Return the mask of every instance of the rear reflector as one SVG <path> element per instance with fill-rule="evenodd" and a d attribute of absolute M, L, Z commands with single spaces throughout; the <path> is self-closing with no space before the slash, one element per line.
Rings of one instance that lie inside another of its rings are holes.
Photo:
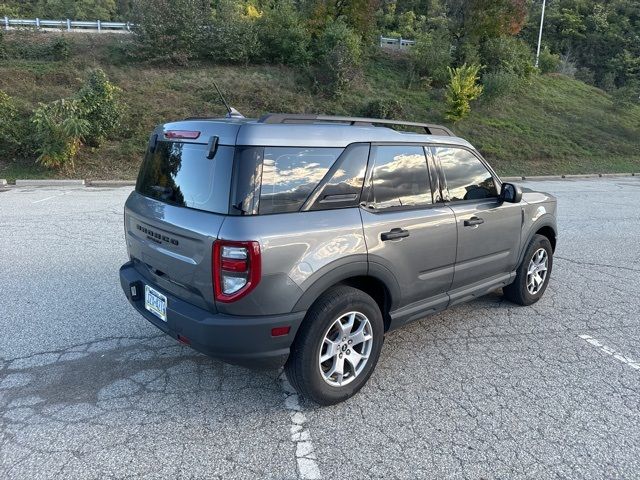
<path fill-rule="evenodd" d="M 191 343 L 190 339 L 188 339 L 188 338 L 178 334 L 177 337 L 178 341 L 183 344 L 188 345 L 192 344 Z"/>
<path fill-rule="evenodd" d="M 164 133 L 165 137 L 171 139 L 197 139 L 200 135 L 199 131 L 175 130 L 169 130 Z"/>
<path fill-rule="evenodd" d="M 281 327 L 276 327 L 272 328 L 271 333 L 272 336 L 274 337 L 287 335 L 290 331 L 291 326 L 283 326 Z"/>

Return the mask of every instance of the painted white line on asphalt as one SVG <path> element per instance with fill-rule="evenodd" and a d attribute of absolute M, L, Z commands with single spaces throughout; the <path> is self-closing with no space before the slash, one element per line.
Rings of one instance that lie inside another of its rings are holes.
<path fill-rule="evenodd" d="M 625 356 L 611 348 L 605 345 L 598 340 L 586 334 L 578 336 L 593 346 L 596 347 L 603 352 L 611 356 L 617 360 L 637 370 L 640 370 L 640 361 L 636 361 L 630 358 Z"/>
<path fill-rule="evenodd" d="M 305 480 L 318 480 L 322 478 L 317 462 L 317 458 L 309 430 L 306 426 L 307 419 L 300 405 L 298 394 L 288 381 L 283 371 L 280 376 L 280 380 L 285 396 L 285 406 L 289 413 L 291 421 L 290 430 L 291 440 L 294 444 L 296 448 L 296 458 L 299 477 Z"/>
<path fill-rule="evenodd" d="M 32 202 L 32 204 L 34 204 L 46 201 L 66 194 L 70 192 L 66 191 L 65 192 L 59 193 L 59 194 L 44 198 L 44 199 L 37 200 Z"/>

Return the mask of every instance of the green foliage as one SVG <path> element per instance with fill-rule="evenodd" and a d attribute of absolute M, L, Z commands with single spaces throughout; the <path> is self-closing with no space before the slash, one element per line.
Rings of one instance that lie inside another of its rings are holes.
<path fill-rule="evenodd" d="M 59 61 L 65 60 L 69 58 L 71 49 L 70 42 L 64 37 L 60 36 L 53 40 L 48 46 L 49 54 L 52 60 Z"/>
<path fill-rule="evenodd" d="M 450 79 L 445 96 L 445 100 L 447 108 L 445 115 L 446 118 L 455 122 L 467 117 L 471 113 L 470 101 L 477 99 L 481 94 L 483 90 L 482 86 L 478 84 L 480 65 L 463 65 L 454 69 L 448 68 Z"/>
<path fill-rule="evenodd" d="M 535 70 L 533 63 L 533 54 L 526 43 L 522 40 L 512 37 L 503 36 L 487 40 L 482 46 L 480 50 L 482 60 L 487 72 L 491 73 L 502 72 L 510 73 L 522 78 L 529 77 Z"/>
<path fill-rule="evenodd" d="M 321 30 L 330 22 L 338 20 L 343 20 L 359 37 L 373 40 L 373 35 L 375 28 L 377 19 L 376 10 L 381 1 L 377 0 L 306 0 L 301 0 L 302 10 L 310 14 L 310 22 L 312 25 L 312 30 L 314 34 Z M 304 7 L 306 2 L 307 8 Z"/>
<path fill-rule="evenodd" d="M 82 118 L 82 110 L 78 100 L 66 100 L 62 99 L 48 104 L 41 104 L 33 113 L 32 121 L 34 128 L 34 132 L 38 145 L 38 162 L 49 168 L 75 170 L 74 160 L 78 153 L 84 136 L 89 132 L 90 125 L 88 121 Z"/>
<path fill-rule="evenodd" d="M 328 23 L 316 42 L 315 48 L 318 61 L 316 76 L 321 85 L 325 86 L 332 95 L 341 96 L 361 76 L 362 49 L 361 38 L 347 24 L 340 20 L 333 20 Z"/>
<path fill-rule="evenodd" d="M 566 55 L 571 54 L 571 59 L 577 69 L 586 69 L 593 74 L 583 78 L 602 88 L 610 89 L 614 86 L 620 87 L 640 76 L 640 9 L 637 0 L 617 0 L 590 2 L 582 0 L 556 0 L 547 4 L 544 27 L 543 41 L 552 51 Z M 541 2 L 531 2 L 529 14 L 530 20 L 523 31 L 524 37 L 530 45 L 535 45 L 537 41 Z"/>
<path fill-rule="evenodd" d="M 0 60 L 6 58 L 7 54 L 6 49 L 6 45 L 4 39 L 4 34 L 2 30 L 0 30 Z"/>
<path fill-rule="evenodd" d="M 376 18 L 380 31 L 384 36 L 396 38 L 400 36 L 409 39 L 415 39 L 421 35 L 435 31 L 449 31 L 451 27 L 451 19 L 447 14 L 447 9 L 441 0 L 421 0 L 416 2 L 406 1 L 383 3 L 382 7 L 376 13 Z"/>
<path fill-rule="evenodd" d="M 103 70 L 97 69 L 91 72 L 87 80 L 78 93 L 76 97 L 78 103 L 76 112 L 80 118 L 86 121 L 86 129 L 82 135 L 85 143 L 94 146 L 98 146 L 107 138 L 118 130 L 123 112 L 123 107 L 119 99 L 121 89 L 110 82 Z"/>
<path fill-rule="evenodd" d="M 513 73 L 505 72 L 495 72 L 493 73 L 486 73 L 482 76 L 483 94 L 483 98 L 493 99 L 499 97 L 501 97 L 517 89 L 522 83 L 522 79 Z"/>
<path fill-rule="evenodd" d="M 12 156 L 18 148 L 20 142 L 19 137 L 19 132 L 16 128 L 17 115 L 18 113 L 12 99 L 4 92 L 0 89 L 0 156 L 5 157 Z"/>
<path fill-rule="evenodd" d="M 454 0 L 449 2 L 449 13 L 453 23 L 454 36 L 463 40 L 463 43 L 480 43 L 488 39 L 518 34 L 527 19 L 527 12 L 525 0 Z"/>
<path fill-rule="evenodd" d="M 21 16 L 22 12 L 25 12 L 17 5 L 13 5 L 3 2 L 0 6 L 0 17 L 2 18 L 6 16 L 10 18 L 16 18 Z"/>
<path fill-rule="evenodd" d="M 309 47 L 310 43 L 310 35 L 304 24 L 302 17 L 291 0 L 276 0 L 272 6 L 264 11 L 257 23 L 259 39 L 261 46 L 262 59 L 276 63 L 304 66 L 310 61 Z"/>
<path fill-rule="evenodd" d="M 546 47 L 541 50 L 539 58 L 538 68 L 541 73 L 550 73 L 557 72 L 561 62 L 560 55 L 555 54 L 551 53 L 547 47 Z"/>
<path fill-rule="evenodd" d="M 221 0 L 215 10 L 211 26 L 207 31 L 201 49 L 203 57 L 208 58 L 217 63 L 246 64 L 255 57 L 260 48 L 255 20 L 242 11 L 242 6 L 233 0 Z"/>
<path fill-rule="evenodd" d="M 452 64 L 451 45 L 451 41 L 446 31 L 435 31 L 420 35 L 416 39 L 416 45 L 410 50 L 410 60 L 412 73 L 422 78 L 428 78 L 428 83 L 436 87 L 441 87 L 446 84 L 448 77 L 448 67 Z"/>
<path fill-rule="evenodd" d="M 133 18 L 136 25 L 134 29 L 135 36 L 140 52 L 144 58 L 161 59 L 169 60 L 178 64 L 185 64 L 190 60 L 197 57 L 201 50 L 208 27 L 207 23 L 211 13 L 210 9 L 206 4 L 192 0 L 141 0 L 134 3 Z"/>
<path fill-rule="evenodd" d="M 396 98 L 380 98 L 369 101 L 364 107 L 361 114 L 365 117 L 371 118 L 388 119 L 400 119 L 403 114 L 402 104 Z"/>
<path fill-rule="evenodd" d="M 11 39 L 3 42 L 0 37 L 0 58 L 47 61 L 62 61 L 66 60 L 70 57 L 72 45 L 70 41 L 65 37 L 61 35 L 53 38 L 41 38 L 35 37 L 29 32 L 12 32 Z"/>
<path fill-rule="evenodd" d="M 614 106 L 618 109 L 627 109 L 640 105 L 640 80 L 630 82 L 624 86 L 613 90 L 612 97 Z"/>
<path fill-rule="evenodd" d="M 116 11 L 116 4 L 115 0 L 38 0 L 36 4 L 37 13 L 44 18 L 66 18 L 80 20 L 96 19 L 104 20 L 108 20 L 112 18 Z"/>

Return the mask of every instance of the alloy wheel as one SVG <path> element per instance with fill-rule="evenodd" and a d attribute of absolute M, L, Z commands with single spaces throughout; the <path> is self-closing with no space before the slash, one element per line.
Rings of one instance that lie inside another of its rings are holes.
<path fill-rule="evenodd" d="M 339 387 L 349 384 L 363 371 L 368 361 L 373 345 L 373 331 L 369 319 L 361 312 L 352 311 L 342 315 L 333 322 L 326 331 L 322 341 L 319 357 L 319 367 L 321 375 L 325 382 L 332 386 Z"/>
<path fill-rule="evenodd" d="M 529 263 L 527 274 L 527 290 L 532 295 L 536 295 L 542 288 L 546 279 L 548 267 L 548 256 L 547 251 L 543 248 L 539 248 L 533 255 Z"/>

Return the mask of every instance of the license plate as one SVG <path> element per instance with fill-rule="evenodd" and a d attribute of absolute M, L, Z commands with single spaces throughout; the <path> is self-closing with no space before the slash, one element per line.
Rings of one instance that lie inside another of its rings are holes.
<path fill-rule="evenodd" d="M 145 285 L 145 308 L 152 313 L 162 320 L 166 322 L 167 320 L 166 314 L 167 302 L 167 298 L 163 295 L 154 289 L 147 285 Z"/>

